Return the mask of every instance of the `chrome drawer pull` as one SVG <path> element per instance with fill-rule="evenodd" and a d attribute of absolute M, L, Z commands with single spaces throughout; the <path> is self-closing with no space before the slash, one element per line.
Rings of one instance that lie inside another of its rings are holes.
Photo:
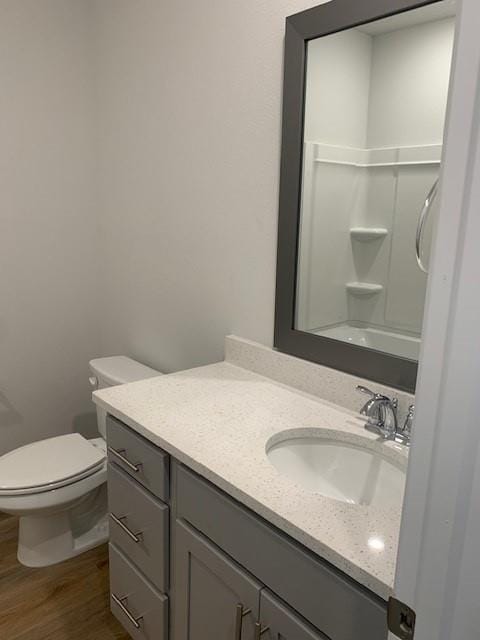
<path fill-rule="evenodd" d="M 131 470 L 135 473 L 137 473 L 140 471 L 141 463 L 137 463 L 135 464 L 131 462 L 122 454 L 125 453 L 125 449 L 117 450 L 109 446 L 108 447 L 108 452 L 110 453 L 118 459 L 124 464 Z"/>
<path fill-rule="evenodd" d="M 261 623 L 257 622 L 256 624 L 255 622 L 255 640 L 260 640 L 262 635 L 268 631 L 270 630 L 269 626 L 262 628 L 262 627 Z"/>
<path fill-rule="evenodd" d="M 112 520 L 136 543 L 140 543 L 140 537 L 142 534 L 142 532 L 133 533 L 122 521 L 126 518 L 126 516 L 118 517 L 111 513 L 109 515 Z"/>
<path fill-rule="evenodd" d="M 244 609 L 243 604 L 237 604 L 236 609 L 235 635 L 235 640 L 241 640 L 242 634 L 242 629 L 243 617 L 251 613 L 251 609 Z"/>
<path fill-rule="evenodd" d="M 127 597 L 122 598 L 118 598 L 114 593 L 111 593 L 111 598 L 118 606 L 136 629 L 140 629 L 140 622 L 143 618 L 143 616 L 136 618 L 133 616 L 123 602 L 127 601 Z"/>

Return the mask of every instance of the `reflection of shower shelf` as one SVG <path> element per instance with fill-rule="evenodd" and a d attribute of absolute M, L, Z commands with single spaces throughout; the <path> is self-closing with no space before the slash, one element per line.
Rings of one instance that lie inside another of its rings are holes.
<path fill-rule="evenodd" d="M 427 160 L 415 161 L 372 163 L 359 163 L 321 158 L 315 158 L 315 162 L 324 164 L 335 165 L 348 166 L 360 168 L 380 168 L 393 167 L 416 166 L 428 165 L 429 166 L 438 165 L 442 164 L 440 160 Z"/>
<path fill-rule="evenodd" d="M 388 233 L 387 228 L 365 227 L 355 227 L 350 229 L 351 237 L 359 241 L 364 242 L 374 241 L 374 240 L 385 237 Z"/>
<path fill-rule="evenodd" d="M 440 165 L 442 154 L 442 145 L 427 145 L 404 147 L 358 148 L 335 146 L 312 141 L 305 144 L 313 145 L 314 152 L 314 162 L 333 165 L 341 165 L 364 168 L 413 166 L 430 165 Z"/>
<path fill-rule="evenodd" d="M 380 293 L 383 289 L 383 286 L 379 284 L 359 282 L 351 282 L 346 284 L 346 288 L 348 292 L 353 295 L 360 296 L 369 296 Z"/>

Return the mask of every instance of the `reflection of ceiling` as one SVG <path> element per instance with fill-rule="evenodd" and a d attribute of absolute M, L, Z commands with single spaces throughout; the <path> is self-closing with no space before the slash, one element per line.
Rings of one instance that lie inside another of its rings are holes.
<path fill-rule="evenodd" d="M 357 27 L 357 30 L 372 35 L 376 35 L 389 32 L 427 22 L 429 22 L 455 16 L 456 12 L 456 0 L 444 0 L 419 9 L 404 12 L 400 14 Z"/>

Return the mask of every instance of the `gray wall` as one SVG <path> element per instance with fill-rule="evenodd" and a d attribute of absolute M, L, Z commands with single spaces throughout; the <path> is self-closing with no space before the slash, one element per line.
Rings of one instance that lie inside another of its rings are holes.
<path fill-rule="evenodd" d="M 87 363 L 89 358 L 99 351 L 96 274 L 98 253 L 94 171 L 94 103 L 91 46 L 91 16 L 88 2 L 57 0 L 5 0 L 0 3 L 0 203 L 1 217 L 0 254 L 0 454 L 24 443 L 69 431 L 84 413 L 91 411 Z"/>
<path fill-rule="evenodd" d="M 156 0 L 100 0 L 97 4 L 100 116 L 102 246 L 104 307 L 102 347 L 106 353 L 125 352 L 167 371 L 221 359 L 224 334 L 232 332 L 268 344 L 272 344 L 280 142 L 284 17 L 315 4 L 319 0 L 211 0 L 207 2 L 160 2 Z"/>

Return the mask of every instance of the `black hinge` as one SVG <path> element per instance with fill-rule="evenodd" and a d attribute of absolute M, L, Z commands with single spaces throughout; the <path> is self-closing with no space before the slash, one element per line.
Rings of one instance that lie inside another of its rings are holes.
<path fill-rule="evenodd" d="M 389 598 L 387 613 L 388 625 L 389 631 L 396 635 L 401 640 L 413 640 L 414 636 L 416 616 L 415 611 L 405 604 L 394 597 Z"/>

